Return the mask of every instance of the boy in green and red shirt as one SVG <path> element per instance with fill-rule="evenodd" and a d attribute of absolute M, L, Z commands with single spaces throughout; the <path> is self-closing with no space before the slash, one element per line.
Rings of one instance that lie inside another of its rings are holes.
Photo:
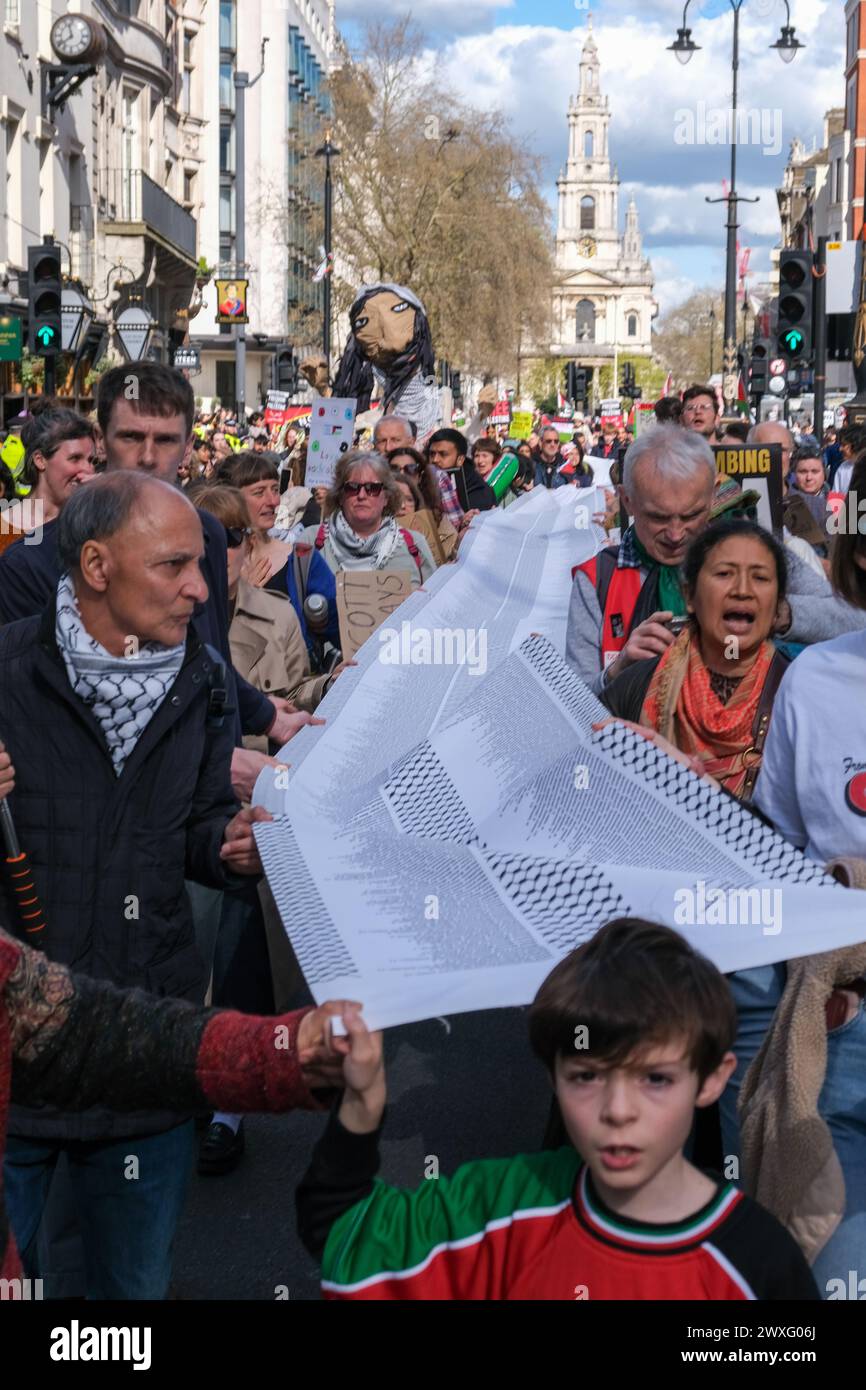
<path fill-rule="evenodd" d="M 683 1157 L 695 1110 L 717 1101 L 734 1067 L 735 1009 L 725 978 L 671 929 L 624 918 L 610 923 L 551 971 L 528 1014 L 531 1045 L 550 1073 L 570 1145 L 559 1150 L 466 1164 L 453 1178 L 430 1178 L 413 1194 L 377 1181 L 378 1139 L 386 1098 L 381 1034 L 369 1033 L 357 1009 L 345 1011 L 344 1090 L 297 1194 L 300 1230 L 306 1246 L 322 1260 L 324 1295 L 341 1299 L 749 1300 L 818 1299 L 818 1291 L 800 1248 L 774 1217 L 732 1185 L 705 1174 Z"/>

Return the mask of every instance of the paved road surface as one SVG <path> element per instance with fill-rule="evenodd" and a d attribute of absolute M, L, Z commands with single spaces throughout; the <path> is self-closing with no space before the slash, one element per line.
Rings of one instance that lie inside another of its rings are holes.
<path fill-rule="evenodd" d="M 472 1157 L 499 1156 L 540 1147 L 550 1101 L 544 1071 L 531 1055 L 526 1038 L 525 1011 L 515 1009 L 456 1016 L 391 1030 L 387 1042 L 389 1109 L 381 1172 L 388 1180 L 413 1189 L 424 1179 L 425 1156 L 436 1154 L 443 1174 Z M 276 1286 L 286 1285 L 290 1300 L 318 1298 L 318 1270 L 297 1239 L 293 1195 L 323 1123 L 319 1116 L 297 1113 L 287 1116 L 258 1116 L 247 1119 L 247 1152 L 237 1171 L 224 1177 L 194 1178 L 178 1236 L 173 1283 L 174 1296 L 183 1299 L 274 1299 Z"/>

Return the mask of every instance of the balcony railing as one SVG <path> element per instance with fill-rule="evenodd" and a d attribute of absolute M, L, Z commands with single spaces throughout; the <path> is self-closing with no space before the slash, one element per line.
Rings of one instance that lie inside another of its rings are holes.
<path fill-rule="evenodd" d="M 117 169 L 104 171 L 100 193 L 100 213 L 102 222 L 112 224 L 128 224 L 138 230 L 142 224 L 193 261 L 196 253 L 196 220 L 141 169 Z"/>

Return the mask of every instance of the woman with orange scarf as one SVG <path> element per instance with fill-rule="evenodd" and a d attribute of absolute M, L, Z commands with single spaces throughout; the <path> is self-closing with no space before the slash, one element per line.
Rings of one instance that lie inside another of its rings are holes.
<path fill-rule="evenodd" d="M 769 640 L 775 628 L 784 625 L 786 570 L 784 552 L 773 536 L 749 520 L 740 519 L 717 522 L 701 534 L 691 546 L 683 565 L 683 583 L 690 620 L 661 657 L 636 662 L 606 688 L 604 700 L 613 715 L 655 732 L 657 744 L 746 803 L 751 800 L 760 765 L 775 693 L 788 663 Z"/>

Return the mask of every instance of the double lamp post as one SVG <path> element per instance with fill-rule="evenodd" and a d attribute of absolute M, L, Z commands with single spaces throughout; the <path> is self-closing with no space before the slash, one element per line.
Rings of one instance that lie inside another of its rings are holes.
<path fill-rule="evenodd" d="M 726 411 L 730 411 L 736 401 L 736 324 L 738 203 L 759 201 L 739 196 L 736 191 L 738 118 L 739 16 L 745 0 L 728 0 L 734 16 L 732 67 L 732 117 L 730 181 L 727 196 L 721 199 L 706 198 L 709 203 L 727 202 L 727 225 L 724 342 L 724 393 Z M 771 46 L 785 63 L 790 63 L 804 45 L 796 38 L 794 27 L 790 23 L 790 4 L 785 0 L 786 24 L 782 26 L 780 38 Z M 678 30 L 676 41 L 668 47 L 682 64 L 688 63 L 700 46 L 693 42 L 687 23 L 687 13 L 692 0 L 685 0 L 682 25 Z"/>

